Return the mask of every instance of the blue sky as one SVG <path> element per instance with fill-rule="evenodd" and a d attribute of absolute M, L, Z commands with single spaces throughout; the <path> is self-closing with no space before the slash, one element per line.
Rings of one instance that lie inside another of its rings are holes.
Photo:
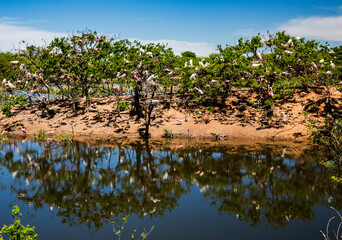
<path fill-rule="evenodd" d="M 194 51 L 200 55 L 206 55 L 215 50 L 217 44 L 234 44 L 239 37 L 249 37 L 259 33 L 266 33 L 267 29 L 274 33 L 280 30 L 287 30 L 290 34 L 317 40 L 328 41 L 334 45 L 342 45 L 342 0 L 295 0 L 280 1 L 268 0 L 242 0 L 238 1 L 232 0 L 185 0 L 181 1 L 131 0 L 111 1 L 107 0 L 89 1 L 85 0 L 81 1 L 64 0 L 54 1 L 37 1 L 0 0 L 0 50 L 5 51 L 10 50 L 17 46 L 20 39 L 26 40 L 33 43 L 38 44 L 41 39 L 51 40 L 55 36 L 60 36 L 88 28 L 106 34 L 115 34 L 123 38 L 136 39 L 146 42 L 168 42 L 170 46 L 174 48 L 176 53 L 188 49 Z"/>

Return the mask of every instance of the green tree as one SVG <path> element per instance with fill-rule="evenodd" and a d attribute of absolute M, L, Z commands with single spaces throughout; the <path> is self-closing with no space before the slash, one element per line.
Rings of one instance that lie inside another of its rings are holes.
<path fill-rule="evenodd" d="M 186 52 L 182 52 L 181 55 L 182 57 L 195 58 L 196 58 L 196 54 L 194 52 L 188 51 L 184 51 Z"/>

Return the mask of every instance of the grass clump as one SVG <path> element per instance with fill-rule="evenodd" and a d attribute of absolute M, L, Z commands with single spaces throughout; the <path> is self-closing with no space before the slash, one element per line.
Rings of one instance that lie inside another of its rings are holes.
<path fill-rule="evenodd" d="M 172 131 L 173 130 L 169 130 L 165 128 L 163 130 L 164 132 L 163 137 L 166 138 L 173 138 L 174 134 Z"/>

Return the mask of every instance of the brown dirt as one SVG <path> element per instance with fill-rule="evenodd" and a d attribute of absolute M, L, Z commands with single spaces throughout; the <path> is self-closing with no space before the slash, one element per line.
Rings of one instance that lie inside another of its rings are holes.
<path fill-rule="evenodd" d="M 259 103 L 258 95 L 247 91 L 234 91 L 230 97 L 219 103 L 213 103 L 217 107 L 210 108 L 208 101 L 200 104 L 193 101 L 195 105 L 190 108 L 184 108 L 185 99 L 174 99 L 169 109 L 160 104 L 152 114 L 153 118 L 150 130 L 152 139 L 160 137 L 164 134 L 164 128 L 172 131 L 176 138 L 214 138 L 221 139 L 224 135 L 226 139 L 245 139 L 254 140 L 258 139 L 269 140 L 286 140 L 307 141 L 309 136 L 308 124 L 319 126 L 324 123 L 327 112 L 327 103 L 328 95 L 323 87 L 308 88 L 308 95 L 302 96 L 298 90 L 292 97 L 281 100 L 276 100 L 271 112 Z M 51 103 L 50 112 L 44 115 L 37 102 L 31 102 L 23 108 L 13 107 L 13 116 L 7 117 L 0 113 L 0 131 L 7 130 L 12 135 L 31 136 L 40 129 L 51 130 L 55 132 L 73 132 L 76 137 L 97 138 L 106 138 L 139 137 L 139 130 L 144 127 L 144 119 L 136 120 L 136 116 L 130 116 L 129 110 L 122 112 L 118 115 L 116 97 L 92 98 L 92 102 L 97 104 L 87 112 L 83 110 L 73 111 L 70 102 L 57 100 Z M 340 115 L 340 109 L 342 97 L 341 93 L 335 89 L 330 89 L 331 103 L 331 111 Z M 120 100 L 130 103 L 133 99 L 124 95 Z M 162 103 L 168 101 L 163 95 L 158 96 Z M 285 123 L 281 112 L 287 114 Z M 21 128 L 26 128 L 27 134 L 22 133 Z M 84 106 L 84 98 L 79 105 Z"/>

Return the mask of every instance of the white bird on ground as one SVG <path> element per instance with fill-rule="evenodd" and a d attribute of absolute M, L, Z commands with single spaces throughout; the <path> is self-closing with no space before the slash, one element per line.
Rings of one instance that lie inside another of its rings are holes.
<path fill-rule="evenodd" d="M 283 122 L 286 122 L 286 116 L 285 112 L 282 111 L 281 114 L 283 117 Z"/>
<path fill-rule="evenodd" d="M 322 59 L 318 62 L 322 64 L 324 63 L 324 59 Z"/>

